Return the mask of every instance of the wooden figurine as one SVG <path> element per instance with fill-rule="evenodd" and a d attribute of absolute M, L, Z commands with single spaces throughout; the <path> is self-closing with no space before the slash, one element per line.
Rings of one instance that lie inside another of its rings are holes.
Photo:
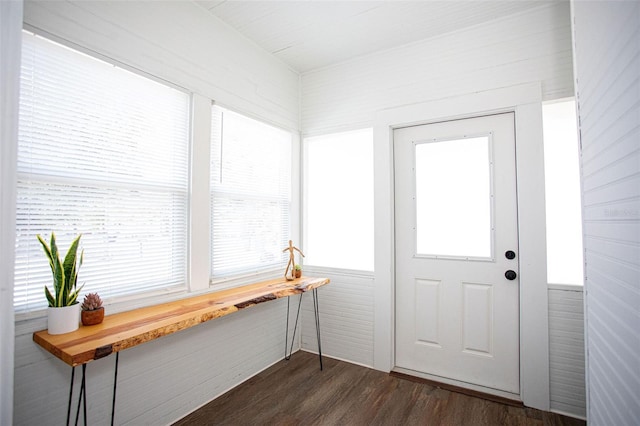
<path fill-rule="evenodd" d="M 284 276 L 288 282 L 294 280 L 294 269 L 295 263 L 294 254 L 294 250 L 298 252 L 302 257 L 305 257 L 303 253 L 296 247 L 294 247 L 291 240 L 289 240 L 289 246 L 282 251 L 289 251 L 289 260 L 285 272 Z M 289 268 L 291 268 L 291 274 L 289 277 Z"/>

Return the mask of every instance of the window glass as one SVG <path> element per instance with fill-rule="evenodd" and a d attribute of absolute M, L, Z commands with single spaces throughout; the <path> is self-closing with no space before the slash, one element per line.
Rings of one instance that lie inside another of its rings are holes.
<path fill-rule="evenodd" d="M 290 233 L 291 161 L 292 133 L 213 105 L 212 112 L 211 168 L 211 275 L 213 279 L 230 275 L 260 271 L 284 267 L 288 258 L 282 251 L 287 246 Z"/>
<path fill-rule="evenodd" d="M 103 298 L 186 285 L 189 127 L 189 95 L 32 34 L 24 32 L 23 42 L 19 120 L 16 255 L 14 302 L 16 313 L 46 307 L 43 285 L 51 285 L 51 274 L 47 260 L 35 235 L 41 234 L 48 240 L 52 231 L 56 233 L 59 247 L 64 253 L 75 236 L 82 233 L 81 246 L 84 250 L 84 262 L 79 273 L 79 282 L 85 284 L 83 292 L 99 291 Z"/>
<path fill-rule="evenodd" d="M 581 200 L 577 125 L 575 100 L 543 104 L 545 179 L 547 258 L 547 278 L 549 283 L 583 285 L 582 229 Z"/>
<path fill-rule="evenodd" d="M 373 133 L 371 128 L 362 130 L 305 138 L 304 144 L 304 251 L 306 256 L 304 262 L 309 265 L 355 270 L 374 271 L 373 186 Z"/>
<path fill-rule="evenodd" d="M 416 253 L 420 255 L 465 257 L 488 258 L 492 256 L 491 250 L 492 226 L 490 149 L 488 136 L 419 143 L 415 144 L 416 226 Z"/>

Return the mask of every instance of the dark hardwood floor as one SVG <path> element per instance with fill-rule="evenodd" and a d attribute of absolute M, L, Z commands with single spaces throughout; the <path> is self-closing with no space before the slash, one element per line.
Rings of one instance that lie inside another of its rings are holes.
<path fill-rule="evenodd" d="M 393 425 L 526 425 L 583 426 L 586 422 L 529 408 L 510 406 L 438 388 L 430 385 L 407 380 L 377 371 L 324 357 L 324 371 L 320 372 L 317 355 L 304 352 L 296 352 L 288 362 L 283 360 L 179 421 L 175 425 Z"/>

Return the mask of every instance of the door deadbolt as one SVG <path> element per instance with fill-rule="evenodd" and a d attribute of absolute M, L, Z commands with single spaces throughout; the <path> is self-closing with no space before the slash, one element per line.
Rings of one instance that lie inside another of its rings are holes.
<path fill-rule="evenodd" d="M 511 250 L 509 250 L 505 252 L 505 257 L 510 260 L 514 259 L 516 256 L 515 252 Z"/>

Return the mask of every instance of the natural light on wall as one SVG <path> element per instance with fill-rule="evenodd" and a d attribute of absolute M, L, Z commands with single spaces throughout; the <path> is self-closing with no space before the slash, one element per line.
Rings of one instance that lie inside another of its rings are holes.
<path fill-rule="evenodd" d="M 583 285 L 583 259 L 579 161 L 577 125 L 575 106 L 575 102 L 571 100 L 547 104 L 543 105 L 545 175 L 547 239 L 547 283 Z"/>
<path fill-rule="evenodd" d="M 304 240 L 305 264 L 309 265 L 354 270 L 373 271 L 374 248 L 373 207 L 373 133 L 371 128 L 362 130 L 311 137 L 304 139 Z"/>

